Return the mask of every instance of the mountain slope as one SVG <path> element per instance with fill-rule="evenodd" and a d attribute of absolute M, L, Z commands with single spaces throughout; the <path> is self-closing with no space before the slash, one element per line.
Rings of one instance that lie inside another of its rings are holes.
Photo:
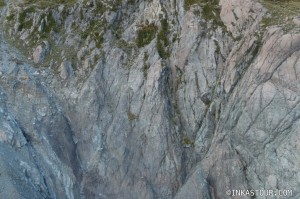
<path fill-rule="evenodd" d="M 197 1 L 188 0 L 144 1 L 93 1 L 89 0 L 60 2 L 54 1 L 21 1 L 7 1 L 3 8 L 0 70 L 1 74 L 0 145 L 3 156 L 0 167 L 0 184 L 6 187 L 0 193 L 1 198 L 188 198 L 226 198 L 226 191 L 243 189 L 254 190 L 264 189 L 293 190 L 291 198 L 298 198 L 299 176 L 299 105 L 300 37 L 297 19 L 298 1 L 278 2 L 278 8 L 270 1 L 243 0 Z M 276 13 L 286 11 L 286 19 L 279 19 Z M 264 198 L 257 194 L 255 198 Z"/>

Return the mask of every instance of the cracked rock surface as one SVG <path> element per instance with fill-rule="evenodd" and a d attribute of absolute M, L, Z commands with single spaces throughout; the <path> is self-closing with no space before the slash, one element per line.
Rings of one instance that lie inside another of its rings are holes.
<path fill-rule="evenodd" d="M 2 8 L 0 58 L 0 198 L 27 199 L 99 199 L 112 198 L 133 199 L 137 198 L 154 199 L 188 199 L 239 198 L 226 195 L 226 190 L 292 190 L 291 198 L 300 198 L 300 34 L 293 30 L 285 31 L 279 26 L 263 27 L 262 22 L 269 11 L 257 0 L 231 0 L 207 1 L 187 7 L 185 0 L 119 1 L 77 1 L 72 3 L 43 7 L 37 3 L 26 4 L 22 1 L 7 1 Z M 258 195 L 254 198 L 268 198 Z"/>

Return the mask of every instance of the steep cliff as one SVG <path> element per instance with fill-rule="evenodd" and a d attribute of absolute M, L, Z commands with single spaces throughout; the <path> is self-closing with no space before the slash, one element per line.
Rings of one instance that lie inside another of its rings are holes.
<path fill-rule="evenodd" d="M 164 198 L 231 198 L 229 190 L 292 190 L 291 198 L 300 198 L 300 119 L 300 79 L 300 33 L 300 1 L 244 0 L 89 0 L 49 1 L 10 0 L 0 3 L 2 11 L 0 53 L 0 198 L 55 198 L 59 199 L 128 198 Z M 257 194 L 255 198 L 266 198 Z M 253 198 L 249 195 L 241 198 Z"/>

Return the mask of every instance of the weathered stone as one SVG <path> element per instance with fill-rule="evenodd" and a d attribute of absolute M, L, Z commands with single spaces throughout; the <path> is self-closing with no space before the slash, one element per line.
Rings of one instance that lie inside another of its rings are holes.
<path fill-rule="evenodd" d="M 40 32 L 44 32 L 43 31 L 45 27 L 45 23 L 46 25 L 45 19 L 42 19 L 38 28 L 39 33 Z"/>
<path fill-rule="evenodd" d="M 300 16 L 296 17 L 293 19 L 293 21 L 297 26 L 300 26 Z"/>
<path fill-rule="evenodd" d="M 42 45 L 40 45 L 34 50 L 33 55 L 33 59 L 34 63 L 38 64 L 39 63 L 43 62 L 45 58 L 48 54 L 50 50 L 50 45 L 48 41 L 44 41 Z"/>
<path fill-rule="evenodd" d="M 65 61 L 61 63 L 60 68 L 60 77 L 64 80 L 68 79 L 73 73 L 72 63 L 69 61 Z"/>
<path fill-rule="evenodd" d="M 115 22 L 117 15 L 117 13 L 115 12 L 105 12 L 105 16 L 106 20 L 108 23 L 109 24 L 113 24 Z"/>
<path fill-rule="evenodd" d="M 187 1 L 179 0 L 126 2 L 89 0 L 71 4 L 52 5 L 46 8 L 37 7 L 26 14 L 26 22 L 34 18 L 32 30 L 40 26 L 41 16 L 47 16 L 46 28 L 51 31 L 36 38 L 47 36 L 54 46 L 50 55 L 50 42 L 44 42 L 36 49 L 35 62 L 40 63 L 49 55 L 49 67 L 33 67 L 15 50 L 1 39 L 0 44 L 0 70 L 2 74 L 0 80 L 0 188 L 5 185 L 5 191 L 0 191 L 0 198 L 57 198 L 68 199 L 101 198 L 190 199 L 234 198 L 232 190 L 293 189 L 293 195 L 289 198 L 299 198 L 300 176 L 300 131 L 300 80 L 300 36 L 297 32 L 297 26 L 283 29 L 279 26 L 262 27 L 264 17 L 272 17 L 257 0 L 230 0 L 208 1 L 204 4 L 187 6 Z M 31 44 L 25 34 L 29 30 L 14 31 L 13 27 L 19 19 L 12 17 L 11 22 L 3 19 L 5 27 L 11 30 L 12 39 L 18 41 L 23 38 L 25 44 Z M 11 1 L 7 12 L 17 14 L 23 5 Z M 136 43 L 141 35 L 153 39 L 139 49 Z M 155 29 L 152 36 L 146 31 L 151 27 Z M 15 192 L 21 193 L 19 197 L 10 197 Z M 48 27 L 51 22 L 54 27 Z"/>

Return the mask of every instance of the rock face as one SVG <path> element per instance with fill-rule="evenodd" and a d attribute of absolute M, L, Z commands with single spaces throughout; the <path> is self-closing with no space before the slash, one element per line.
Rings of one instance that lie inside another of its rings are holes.
<path fill-rule="evenodd" d="M 238 198 L 253 198 L 253 196 L 232 196 L 232 190 L 279 190 L 289 190 L 287 198 L 299 198 L 300 176 L 300 79 L 300 34 L 294 29 L 287 31 L 278 26 L 265 27 L 261 24 L 268 10 L 256 0 L 232 0 L 206 1 L 192 5 L 182 0 L 141 1 L 80 1 L 64 5 L 53 5 L 45 7 L 10 1 L 2 8 L 3 22 L 1 30 L 3 34 L 0 44 L 0 198 L 94 199 L 115 198 L 175 199 Z M 23 57 L 35 49 L 32 63 Z M 13 24 L 19 22 L 23 26 L 17 30 Z M 255 198 L 266 198 L 265 195 L 256 194 Z"/>
<path fill-rule="evenodd" d="M 65 61 L 61 63 L 60 70 L 60 77 L 65 80 L 71 76 L 73 72 L 73 71 L 72 67 L 71 62 L 67 61 Z"/>
<path fill-rule="evenodd" d="M 49 53 L 50 47 L 48 42 L 44 42 L 44 45 L 38 45 L 36 49 L 34 51 L 32 57 L 33 55 L 33 60 L 35 64 L 37 64 L 43 62 L 48 53 Z"/>

